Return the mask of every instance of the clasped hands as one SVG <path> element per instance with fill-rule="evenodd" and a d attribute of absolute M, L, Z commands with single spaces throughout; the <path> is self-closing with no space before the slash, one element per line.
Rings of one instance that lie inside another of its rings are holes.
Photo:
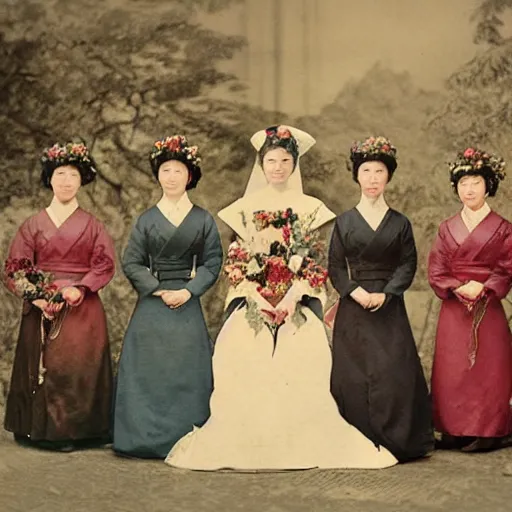
<path fill-rule="evenodd" d="M 358 287 L 349 295 L 365 309 L 368 309 L 372 312 L 374 312 L 381 308 L 384 303 L 386 299 L 386 293 L 370 293 L 361 287 Z"/>
<path fill-rule="evenodd" d="M 162 300 L 169 308 L 174 309 L 178 308 L 187 302 L 192 296 L 190 292 L 186 289 L 182 289 L 180 290 L 159 290 L 153 293 L 153 295 L 162 299 Z"/>
<path fill-rule="evenodd" d="M 51 320 L 61 311 L 65 304 L 74 307 L 78 306 L 81 303 L 84 293 L 80 288 L 73 286 L 67 286 L 61 289 L 61 292 L 64 302 L 49 302 L 44 299 L 38 299 L 33 301 L 32 304 L 41 310 L 45 318 Z"/>
<path fill-rule="evenodd" d="M 484 289 L 484 285 L 478 281 L 470 280 L 470 281 L 459 287 L 454 291 L 457 293 L 470 300 L 474 300 L 481 294 Z"/>

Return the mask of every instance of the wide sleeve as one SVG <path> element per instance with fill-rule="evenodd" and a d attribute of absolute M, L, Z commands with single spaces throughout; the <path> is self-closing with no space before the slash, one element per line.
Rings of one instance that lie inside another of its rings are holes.
<path fill-rule="evenodd" d="M 486 290 L 490 290 L 497 298 L 504 299 L 508 294 L 512 286 L 512 224 L 509 224 L 505 238 L 501 244 L 499 256 L 490 275 L 483 284 Z"/>
<path fill-rule="evenodd" d="M 97 292 L 108 284 L 114 276 L 115 272 L 115 249 L 113 241 L 103 224 L 96 220 L 95 234 L 90 262 L 90 269 L 76 286 L 82 286 L 92 292 Z"/>
<path fill-rule="evenodd" d="M 401 245 L 400 248 L 400 258 L 399 263 L 394 272 L 391 278 L 383 289 L 383 293 L 387 295 L 401 296 L 411 286 L 417 269 L 417 251 L 411 224 L 407 218 L 405 224 L 401 231 L 400 236 Z"/>
<path fill-rule="evenodd" d="M 458 288 L 464 284 L 452 275 L 450 264 L 450 259 L 451 255 L 446 245 L 444 234 L 443 225 L 441 225 L 429 255 L 428 262 L 428 281 L 435 294 L 441 299 L 445 300 L 453 296 L 453 292 Z"/>
<path fill-rule="evenodd" d="M 8 254 L 8 259 L 21 259 L 25 258 L 30 260 L 35 265 L 35 239 L 32 227 L 32 219 L 28 219 L 18 229 L 11 243 Z M 15 291 L 14 283 L 9 279 L 5 279 L 5 284 L 10 291 L 18 295 Z"/>
<path fill-rule="evenodd" d="M 133 228 L 127 246 L 123 255 L 122 267 L 124 273 L 134 288 L 140 296 L 145 296 L 150 294 L 157 290 L 159 286 L 159 280 L 154 277 L 150 271 L 149 251 L 145 232 L 140 218 Z"/>
<path fill-rule="evenodd" d="M 32 219 L 28 219 L 20 226 L 10 245 L 8 256 L 9 259 L 16 259 L 27 258 L 33 263 L 35 263 L 35 240 L 32 227 Z"/>
<path fill-rule="evenodd" d="M 329 249 L 328 262 L 328 275 L 334 287 L 342 299 L 351 294 L 355 289 L 359 287 L 358 283 L 350 278 L 346 258 L 345 251 L 340 232 L 339 222 L 337 221 L 334 226 Z"/>
<path fill-rule="evenodd" d="M 208 213 L 205 220 L 205 237 L 202 258 L 201 257 L 202 264 L 198 266 L 195 277 L 189 281 L 185 288 L 194 296 L 202 296 L 216 281 L 221 271 L 223 255 L 222 245 L 217 227 L 213 218 Z"/>

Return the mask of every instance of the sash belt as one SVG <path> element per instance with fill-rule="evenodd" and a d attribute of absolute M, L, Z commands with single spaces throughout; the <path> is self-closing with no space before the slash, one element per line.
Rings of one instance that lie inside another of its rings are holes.
<path fill-rule="evenodd" d="M 388 280 L 392 277 L 394 270 L 388 269 L 357 269 L 350 268 L 350 272 L 352 280 L 360 281 L 383 280 Z"/>
<path fill-rule="evenodd" d="M 180 280 L 184 279 L 191 280 L 191 269 L 185 269 L 183 270 L 155 270 L 153 273 L 154 277 L 160 281 L 169 280 Z"/>

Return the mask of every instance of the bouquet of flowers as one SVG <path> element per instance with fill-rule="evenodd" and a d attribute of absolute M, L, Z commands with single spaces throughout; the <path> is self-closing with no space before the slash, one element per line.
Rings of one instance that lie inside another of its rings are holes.
<path fill-rule="evenodd" d="M 327 280 L 327 270 L 317 262 L 323 252 L 323 247 L 318 238 L 318 233 L 310 228 L 318 210 L 301 218 L 289 208 L 285 210 L 271 211 L 258 211 L 253 214 L 252 221 L 256 234 L 270 227 L 276 232 L 278 240 L 269 242 L 267 251 L 254 250 L 254 240 L 233 242 L 229 247 L 224 269 L 233 287 L 237 288 L 244 280 L 257 283 L 257 291 L 275 310 L 260 309 L 255 302 L 248 300 L 247 314 L 250 323 L 258 333 L 264 323 L 275 336 L 279 327 L 283 325 L 289 315 L 288 311 L 277 307 L 295 282 L 300 281 L 317 291 L 321 291 Z M 299 315 L 294 314 L 292 320 L 296 323 L 300 323 Z M 244 219 L 244 226 L 248 225 Z"/>
<path fill-rule="evenodd" d="M 54 284 L 52 275 L 39 269 L 27 258 L 19 259 L 8 259 L 5 264 L 5 273 L 10 285 L 11 289 L 22 298 L 28 301 L 32 301 L 40 299 L 46 300 L 50 304 L 58 304 L 65 301 L 57 286 Z"/>

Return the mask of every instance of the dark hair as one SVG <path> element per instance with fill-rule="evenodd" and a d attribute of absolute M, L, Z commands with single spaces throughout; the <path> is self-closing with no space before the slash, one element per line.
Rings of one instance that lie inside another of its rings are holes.
<path fill-rule="evenodd" d="M 51 180 L 54 172 L 58 167 L 69 166 L 75 167 L 81 175 L 81 185 L 84 186 L 92 182 L 96 179 L 96 171 L 97 167 L 93 158 L 89 155 L 88 162 L 78 161 L 72 158 L 56 161 L 49 160 L 42 162 L 41 181 L 44 187 L 52 189 Z"/>
<path fill-rule="evenodd" d="M 288 152 L 292 156 L 295 169 L 299 156 L 299 150 L 297 141 L 286 127 L 282 126 L 273 126 L 266 129 L 266 138 L 262 146 L 258 151 L 259 163 L 263 168 L 263 161 L 265 154 L 274 149 L 281 148 Z M 286 136 L 282 136 L 283 132 Z"/>
<path fill-rule="evenodd" d="M 397 161 L 395 157 L 389 154 L 381 153 L 376 153 L 372 154 L 362 153 L 357 152 L 351 154 L 350 159 L 352 163 L 352 176 L 354 181 L 358 184 L 358 170 L 360 166 L 364 163 L 371 161 L 376 161 L 384 163 L 388 171 L 388 183 L 392 178 L 394 173 L 397 167 Z"/>
<path fill-rule="evenodd" d="M 486 192 L 490 197 L 494 197 L 496 194 L 499 186 L 500 180 L 499 176 L 488 166 L 484 166 L 478 169 L 473 168 L 469 170 L 461 169 L 450 174 L 450 180 L 454 191 L 457 195 L 458 193 L 457 187 L 460 180 L 466 176 L 481 176 L 485 182 Z"/>
<path fill-rule="evenodd" d="M 192 163 L 183 153 L 165 151 L 155 157 L 150 157 L 150 163 L 153 174 L 158 181 L 159 170 L 161 165 L 166 162 L 173 160 L 181 162 L 187 167 L 189 175 L 189 182 L 187 183 L 186 190 L 189 190 L 195 188 L 202 176 L 202 174 L 200 166 Z"/>

